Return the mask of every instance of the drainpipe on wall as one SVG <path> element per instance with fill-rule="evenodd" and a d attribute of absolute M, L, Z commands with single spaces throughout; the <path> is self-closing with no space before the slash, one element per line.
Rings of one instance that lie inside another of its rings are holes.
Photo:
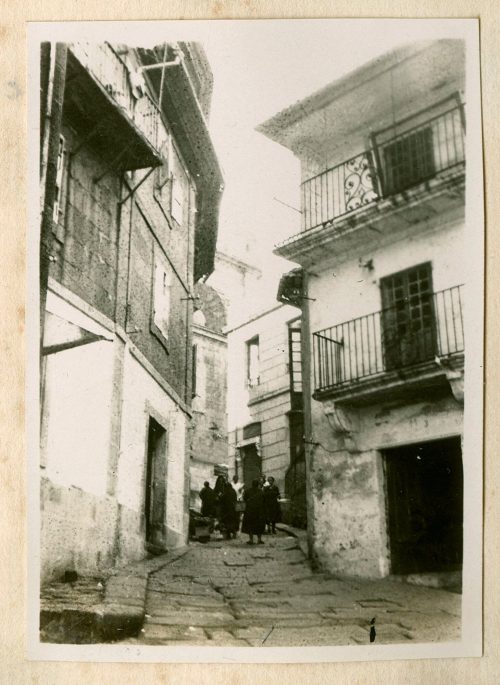
<path fill-rule="evenodd" d="M 309 291 L 308 286 L 309 274 L 304 269 L 302 288 L 302 315 L 301 319 L 302 339 L 302 358 L 303 409 L 305 448 L 306 474 L 306 499 L 307 521 L 307 536 L 309 557 L 314 560 L 314 550 L 313 546 L 315 533 L 314 507 L 312 485 L 312 470 L 314 453 L 311 403 L 312 397 L 311 364 L 310 324 L 309 305 Z"/>

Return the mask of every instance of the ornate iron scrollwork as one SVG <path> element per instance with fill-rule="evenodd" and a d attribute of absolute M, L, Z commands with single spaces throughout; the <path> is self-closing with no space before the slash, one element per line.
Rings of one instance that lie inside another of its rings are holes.
<path fill-rule="evenodd" d="M 379 196 L 376 190 L 376 171 L 372 161 L 370 153 L 363 153 L 345 163 L 345 170 L 346 172 L 344 184 L 345 199 L 347 211 L 351 211 L 378 199 Z"/>

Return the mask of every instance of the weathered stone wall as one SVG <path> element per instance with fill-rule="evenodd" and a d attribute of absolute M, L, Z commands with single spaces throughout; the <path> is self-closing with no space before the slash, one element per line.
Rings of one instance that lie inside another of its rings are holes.
<path fill-rule="evenodd" d="M 52 262 L 50 274 L 63 285 L 110 318 L 114 317 L 116 297 L 117 233 L 117 210 L 120 191 L 120 181 L 116 174 L 106 172 L 107 162 L 87 145 L 82 140 L 69 121 L 63 120 L 62 133 L 66 140 L 67 153 L 66 160 L 66 172 L 68 181 L 62 189 L 62 204 L 61 225 L 54 229 L 53 253 L 57 261 Z M 76 148 L 80 148 L 76 154 L 71 154 Z"/>
<path fill-rule="evenodd" d="M 220 308 L 220 297 L 214 292 L 209 292 L 204 299 L 205 306 L 202 311 L 207 313 L 206 327 L 194 326 L 193 341 L 197 348 L 196 393 L 192 401 L 193 416 L 190 432 L 190 475 L 191 505 L 198 509 L 200 505 L 198 494 L 206 479 L 214 485 L 214 464 L 227 464 L 228 457 L 226 399 L 227 391 L 227 342 L 226 337 L 207 329 L 209 325 L 217 329 L 224 319 L 224 310 Z"/>
<path fill-rule="evenodd" d="M 326 409 L 322 403 L 313 401 L 313 419 L 314 441 L 319 443 L 314 447 L 310 471 L 314 516 L 314 552 L 319 562 L 333 572 L 380 578 L 389 572 L 389 556 L 387 535 L 385 482 L 383 472 L 381 450 L 414 442 L 433 440 L 462 434 L 463 410 L 452 396 L 450 391 L 446 396 L 416 403 L 386 401 L 360 408 L 338 409 L 331 405 Z M 331 412 L 341 411 L 341 422 L 351 430 L 348 434 L 338 432 L 338 425 Z"/>
<path fill-rule="evenodd" d="M 97 496 L 80 488 L 69 485 L 60 485 L 42 476 L 40 495 L 41 505 L 40 562 L 42 583 L 61 578 L 66 570 L 75 570 L 82 574 L 96 572 L 114 565 L 117 539 L 118 505 L 113 498 L 105 496 Z"/>
<path fill-rule="evenodd" d="M 192 289 L 195 209 L 196 201 L 193 186 L 185 170 L 180 155 L 176 150 L 172 167 L 178 177 L 185 203 L 180 223 L 170 215 L 169 182 L 159 192 L 160 170 L 154 170 L 133 195 L 120 207 L 119 203 L 149 170 L 126 173 L 122 182 L 119 172 L 109 168 L 109 160 L 99 154 L 79 134 L 74 122 L 66 118 L 63 122 L 62 133 L 66 140 L 66 179 L 63 190 L 60 226 L 55 226 L 53 242 L 55 260 L 51 267 L 51 275 L 63 285 L 134 335 L 134 342 L 184 399 L 189 397 L 188 385 L 190 381 L 190 317 L 192 305 L 189 295 Z M 153 256 L 155 245 L 166 257 L 170 270 L 171 294 L 170 326 L 168 344 L 155 334 L 152 319 Z"/>

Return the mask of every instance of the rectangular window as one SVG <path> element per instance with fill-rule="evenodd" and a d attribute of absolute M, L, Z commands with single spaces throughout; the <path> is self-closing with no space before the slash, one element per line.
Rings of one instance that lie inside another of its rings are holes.
<path fill-rule="evenodd" d="M 196 397 L 197 393 L 197 361 L 198 363 L 197 354 L 197 345 L 193 343 L 192 348 L 192 398 Z"/>
<path fill-rule="evenodd" d="M 381 279 L 383 341 L 385 365 L 386 370 L 396 369 L 432 359 L 436 353 L 436 333 L 431 266 L 429 262 L 394 274 Z"/>
<path fill-rule="evenodd" d="M 246 342 L 247 350 L 247 383 L 249 387 L 254 387 L 258 385 L 260 381 L 259 372 L 259 338 L 257 336 Z"/>
<path fill-rule="evenodd" d="M 189 199 L 189 177 L 177 152 L 171 135 L 169 135 L 162 147 L 162 156 L 163 164 L 156 170 L 155 191 L 154 189 L 155 197 L 168 219 L 172 218 L 177 224 L 181 225 L 185 222 L 186 210 Z"/>
<path fill-rule="evenodd" d="M 64 182 L 65 178 L 66 156 L 66 146 L 64 137 L 61 135 L 59 138 L 59 146 L 57 162 L 57 167 L 55 189 L 55 194 L 53 208 L 53 221 L 57 224 L 62 220 L 63 210 Z"/>
<path fill-rule="evenodd" d="M 153 291 L 153 323 L 167 341 L 169 334 L 169 325 L 171 294 L 171 272 L 166 259 L 159 250 L 155 250 L 154 262 Z"/>
<path fill-rule="evenodd" d="M 170 212 L 173 219 L 179 224 L 183 224 L 183 217 L 185 200 L 184 193 L 184 189 L 180 178 L 176 175 L 172 173 L 171 180 L 171 201 Z"/>
<path fill-rule="evenodd" d="M 389 194 L 399 192 L 435 175 L 433 129 L 429 126 L 402 136 L 385 146 L 383 150 L 385 178 L 385 192 Z"/>
<path fill-rule="evenodd" d="M 294 393 L 302 393 L 302 378 L 301 355 L 301 321 L 298 319 L 288 324 L 289 340 L 289 368 L 291 392 Z"/>

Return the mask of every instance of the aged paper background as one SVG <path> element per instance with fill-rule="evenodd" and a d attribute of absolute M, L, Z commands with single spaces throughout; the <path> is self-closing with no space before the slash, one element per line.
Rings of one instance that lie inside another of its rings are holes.
<path fill-rule="evenodd" d="M 466 3 L 455 0 L 429 0 L 419 3 L 413 0 L 329 1 L 202 0 L 131 2 L 86 0 L 79 3 L 57 0 L 33 1 L 28 5 L 7 0 L 0 11 L 0 125 L 2 230 L 0 234 L 1 378 L 3 390 L 0 400 L 1 528 L 0 561 L 0 683 L 49 685 L 67 683 L 162 683 L 229 683 L 237 685 L 261 681 L 275 683 L 289 682 L 367 684 L 375 683 L 478 684 L 500 683 L 500 591 L 499 582 L 500 556 L 498 540 L 500 509 L 496 492 L 500 470 L 497 450 L 500 440 L 495 401 L 497 386 L 500 382 L 496 348 L 499 301 L 495 294 L 500 284 L 495 267 L 500 244 L 495 222 L 499 214 L 500 166 L 497 159 L 499 149 L 500 67 L 500 13 L 496 0 L 472 0 Z M 137 664 L 29 662 L 25 655 L 26 612 L 25 599 L 26 560 L 24 397 L 25 343 L 23 338 L 25 290 L 26 176 L 26 131 L 25 23 L 29 21 L 66 20 L 143 20 L 193 18 L 203 19 L 303 17 L 480 17 L 484 149 L 486 192 L 486 293 L 487 297 L 486 346 L 486 410 L 485 471 L 484 656 L 480 658 L 412 661 L 291 665 L 269 665 Z"/>

